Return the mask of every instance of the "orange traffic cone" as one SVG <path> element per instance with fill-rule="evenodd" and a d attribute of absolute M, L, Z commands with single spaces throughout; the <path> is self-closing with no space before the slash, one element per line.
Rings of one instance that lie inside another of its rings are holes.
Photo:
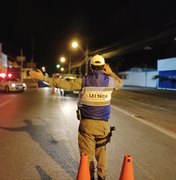
<path fill-rule="evenodd" d="M 90 177 L 89 164 L 87 154 L 82 154 L 81 157 L 79 168 L 77 176 L 77 180 L 90 180 L 91 178 Z"/>
<path fill-rule="evenodd" d="M 37 81 L 36 83 L 35 88 L 37 91 L 39 89 L 39 85 Z"/>
<path fill-rule="evenodd" d="M 121 173 L 119 180 L 134 180 L 133 167 L 132 163 L 132 159 L 130 155 L 125 155 L 122 168 Z"/>

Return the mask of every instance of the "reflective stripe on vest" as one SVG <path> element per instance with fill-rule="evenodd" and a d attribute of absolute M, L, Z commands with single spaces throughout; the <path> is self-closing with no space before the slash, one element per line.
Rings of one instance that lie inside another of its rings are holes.
<path fill-rule="evenodd" d="M 82 104 L 94 106 L 105 106 L 110 104 L 111 96 L 111 92 L 112 94 L 113 88 L 111 87 L 84 87 L 82 90 L 80 102 L 80 104 Z"/>

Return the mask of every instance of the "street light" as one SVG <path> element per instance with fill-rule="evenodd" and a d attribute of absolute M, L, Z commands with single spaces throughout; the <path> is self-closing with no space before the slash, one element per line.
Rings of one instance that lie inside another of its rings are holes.
<path fill-rule="evenodd" d="M 66 57 L 61 57 L 60 60 L 62 63 L 66 61 L 65 58 Z"/>
<path fill-rule="evenodd" d="M 59 69 L 60 68 L 60 64 L 57 64 L 56 67 L 57 68 Z"/>
<path fill-rule="evenodd" d="M 63 66 L 61 69 L 61 72 L 65 71 L 64 70 Z"/>
<path fill-rule="evenodd" d="M 67 58 L 68 60 L 68 74 L 72 73 L 71 72 L 71 58 L 69 57 Z M 65 56 L 64 58 L 63 55 L 60 59 L 60 62 L 64 63 L 66 60 Z M 62 71 L 62 70 L 61 69 L 61 71 Z M 64 70 L 63 69 L 63 71 L 64 71 Z"/>
<path fill-rule="evenodd" d="M 78 43 L 75 41 L 72 42 L 72 47 L 75 48 L 79 47 L 78 46 Z"/>

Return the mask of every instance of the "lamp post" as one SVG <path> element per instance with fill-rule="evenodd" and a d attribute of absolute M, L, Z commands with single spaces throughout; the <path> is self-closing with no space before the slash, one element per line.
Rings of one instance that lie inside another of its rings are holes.
<path fill-rule="evenodd" d="M 72 73 L 71 72 L 71 59 L 72 58 L 68 57 L 68 74 Z"/>
<path fill-rule="evenodd" d="M 72 41 L 71 46 L 71 47 L 75 49 L 79 47 L 82 53 L 84 54 L 83 50 L 79 45 L 77 41 Z M 77 67 L 79 68 L 79 75 L 82 76 L 82 71 L 81 66 Z"/>
<path fill-rule="evenodd" d="M 88 73 L 88 64 L 89 60 L 88 55 L 89 51 L 88 48 L 89 50 L 88 45 L 88 38 L 86 38 L 86 47 L 84 51 L 83 49 L 79 44 L 77 41 L 73 41 L 72 44 L 71 44 L 73 48 L 75 48 L 79 47 L 79 48 L 84 56 L 85 68 L 85 75 L 89 74 Z M 80 67 L 80 73 L 81 71 L 81 65 Z"/>
<path fill-rule="evenodd" d="M 21 64 L 21 82 L 23 82 L 23 63 L 26 59 L 24 55 L 23 57 L 23 50 L 21 48 L 20 51 L 21 55 L 19 56 L 17 56 L 17 62 L 18 60 Z"/>
<path fill-rule="evenodd" d="M 88 51 L 88 39 L 86 39 L 86 44 L 85 57 L 85 75 L 88 75 L 88 66 L 89 62 Z"/>

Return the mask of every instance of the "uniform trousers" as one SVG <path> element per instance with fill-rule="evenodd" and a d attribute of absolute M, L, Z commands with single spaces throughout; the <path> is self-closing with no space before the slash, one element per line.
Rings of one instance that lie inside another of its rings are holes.
<path fill-rule="evenodd" d="M 95 170 L 97 171 L 97 174 L 100 179 L 105 179 L 105 178 L 107 171 L 107 162 L 106 147 L 106 143 L 107 137 L 110 131 L 110 125 L 108 121 L 100 120 L 85 119 L 81 120 L 79 125 L 78 142 L 80 153 L 80 154 L 84 153 L 88 155 L 89 164 L 91 177 L 93 180 Z M 97 169 L 95 169 L 95 165 L 97 163 Z M 94 162 L 96 159 L 96 163 Z"/>

